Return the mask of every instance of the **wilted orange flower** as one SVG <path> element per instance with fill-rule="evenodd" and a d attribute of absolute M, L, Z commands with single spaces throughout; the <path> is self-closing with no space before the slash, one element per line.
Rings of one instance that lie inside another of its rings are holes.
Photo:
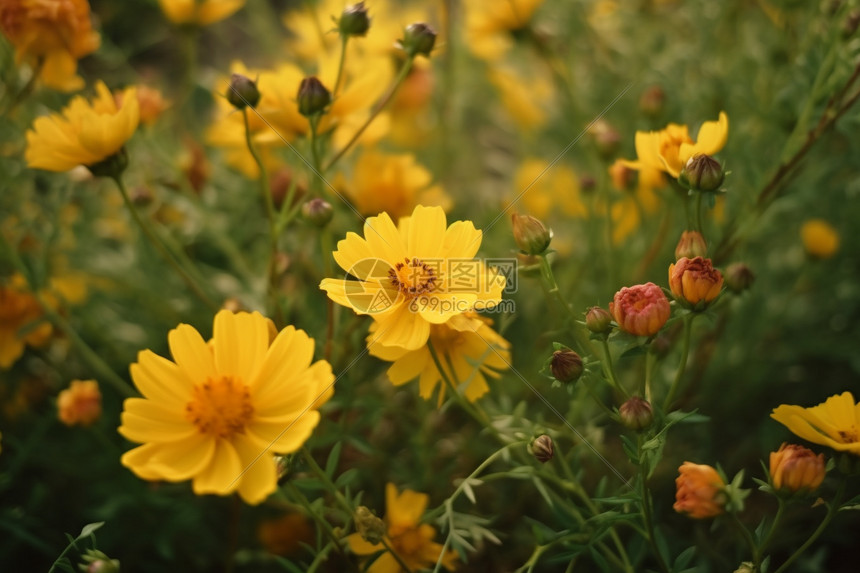
<path fill-rule="evenodd" d="M 614 299 L 609 305 L 609 310 L 616 322 L 622 330 L 638 336 L 652 336 L 660 330 L 669 318 L 671 313 L 671 308 L 668 300 L 660 287 L 651 282 L 630 287 L 624 287 L 615 294 Z"/>
<path fill-rule="evenodd" d="M 39 347 L 47 342 L 53 331 L 52 325 L 44 319 L 44 313 L 38 302 L 28 288 L 26 279 L 19 274 L 15 274 L 6 284 L 0 284 L 0 369 L 7 369 L 23 354 L 25 346 Z"/>
<path fill-rule="evenodd" d="M 683 257 L 675 263 L 670 264 L 668 273 L 670 289 L 676 299 L 692 306 L 713 301 L 721 292 L 723 277 L 719 270 L 715 269 L 709 259 L 698 256 L 691 259 Z"/>
<path fill-rule="evenodd" d="M 100 45 L 99 35 L 92 30 L 88 0 L 3 0 L 0 4 L 0 28 L 16 49 L 16 63 L 28 62 L 32 66 L 41 62 L 40 79 L 47 87 L 64 91 L 73 91 L 83 87 L 84 81 L 76 74 L 77 60 L 95 51 Z"/>
<path fill-rule="evenodd" d="M 680 475 L 676 480 L 676 501 L 673 507 L 675 511 L 696 519 L 710 518 L 724 513 L 726 497 L 723 491 L 725 483 L 714 468 L 708 465 L 695 464 L 686 460 L 679 468 Z"/>
<path fill-rule="evenodd" d="M 770 471 L 773 488 L 777 490 L 783 490 L 793 493 L 803 490 L 811 492 L 817 489 L 824 479 L 826 473 L 824 455 L 820 454 L 816 456 L 812 451 L 799 445 L 782 443 L 778 451 L 770 453 Z"/>
<path fill-rule="evenodd" d="M 411 570 L 416 571 L 431 568 L 437 561 L 443 549 L 442 545 L 433 541 L 436 531 L 431 525 L 421 523 L 421 518 L 427 507 L 429 500 L 428 495 L 410 490 L 405 490 L 399 494 L 395 485 L 389 482 L 386 487 L 386 512 L 385 521 L 387 528 L 385 540 L 389 546 Z M 382 543 L 373 544 L 363 539 L 358 532 L 347 536 L 348 546 L 353 553 L 362 556 L 370 555 L 386 549 Z M 403 569 L 391 553 L 386 552 L 373 562 L 367 570 L 368 573 L 401 573 Z M 442 565 L 447 569 L 454 569 L 457 561 L 457 553 L 447 550 L 442 558 Z"/>
<path fill-rule="evenodd" d="M 101 415 L 102 409 L 102 397 L 97 382 L 93 380 L 80 381 L 76 380 L 71 382 L 69 388 L 60 392 L 57 403 L 59 419 L 67 426 L 89 426 L 95 423 Z"/>

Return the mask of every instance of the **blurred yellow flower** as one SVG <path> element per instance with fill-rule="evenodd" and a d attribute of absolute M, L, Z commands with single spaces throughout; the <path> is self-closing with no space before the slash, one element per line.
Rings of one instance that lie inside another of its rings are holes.
<path fill-rule="evenodd" d="M 464 395 L 472 403 L 488 392 L 489 388 L 485 376 L 499 378 L 498 370 L 508 370 L 511 359 L 508 342 L 491 328 L 491 321 L 470 312 L 454 317 L 444 324 L 432 325 L 429 339 L 443 367 L 445 376 L 454 384 L 465 385 Z M 412 351 L 397 347 L 387 347 L 374 343 L 379 326 L 374 322 L 367 338 L 369 354 L 394 364 L 386 372 L 391 383 L 398 386 L 419 378 L 419 395 L 428 401 L 443 378 L 427 346 Z M 442 383 L 437 403 L 441 406 L 447 390 L 446 384 Z"/>
<path fill-rule="evenodd" d="M 533 75 L 527 79 L 517 72 L 501 67 L 494 67 L 488 71 L 488 77 L 491 83 L 498 89 L 503 107 L 514 120 L 519 127 L 525 130 L 533 130 L 545 124 L 547 120 L 547 109 L 550 105 L 553 94 L 552 84 L 544 77 Z"/>
<path fill-rule="evenodd" d="M 348 183 L 344 185 L 347 197 L 361 214 L 368 215 L 384 212 L 395 218 L 403 217 L 411 213 L 416 205 L 440 206 L 447 211 L 451 204 L 450 198 L 439 185 L 432 185 L 432 174 L 424 167 L 416 162 L 413 154 L 387 154 L 376 151 L 366 151 L 356 161 L 353 174 Z"/>
<path fill-rule="evenodd" d="M 224 19 L 230 16 L 244 6 L 246 0 L 159 0 L 159 4 L 166 17 L 175 24 L 182 25 L 191 24 L 201 26 L 206 26 Z"/>
<path fill-rule="evenodd" d="M 635 137 L 635 146 L 637 154 L 637 161 L 625 161 L 626 165 L 634 169 L 649 167 L 668 173 L 673 177 L 677 178 L 689 159 L 698 154 L 713 155 L 720 151 L 726 143 L 729 125 L 726 113 L 720 112 L 718 120 L 703 122 L 695 142 L 689 135 L 688 126 L 671 123 L 664 130 L 647 132 L 637 131 Z"/>
<path fill-rule="evenodd" d="M 465 3 L 466 13 L 466 41 L 472 53 L 483 59 L 494 61 L 502 58 L 512 47 L 514 43 L 514 38 L 512 32 L 520 31 L 528 26 L 534 13 L 544 0 L 508 0 L 500 2 L 493 0 L 472 0 Z"/>
<path fill-rule="evenodd" d="M 431 525 L 421 523 L 421 518 L 425 511 L 429 502 L 429 495 L 406 489 L 399 495 L 395 485 L 389 482 L 386 486 L 386 508 L 385 523 L 387 527 L 387 534 L 383 537 L 387 545 L 393 550 L 406 566 L 415 571 L 431 568 L 438 560 L 444 548 L 442 545 L 433 541 L 436 531 Z M 353 533 L 346 538 L 348 546 L 353 553 L 360 556 L 367 556 L 387 549 L 383 543 L 371 543 L 362 538 L 359 533 Z M 393 555 L 386 551 L 367 568 L 367 573 L 400 573 L 404 570 Z M 456 567 L 457 553 L 447 549 L 442 557 L 442 565 L 447 569 L 452 570 Z"/>
<path fill-rule="evenodd" d="M 59 394 L 57 402 L 59 420 L 67 426 L 91 426 L 100 418 L 102 410 L 102 397 L 97 382 L 93 380 L 76 380 L 71 382 L 70 386 Z"/>
<path fill-rule="evenodd" d="M 139 120 L 139 106 L 135 88 L 128 88 L 122 95 L 122 106 L 118 107 L 114 97 L 102 81 L 96 84 L 97 95 L 89 102 L 81 96 L 76 96 L 61 113 L 36 119 L 31 130 L 27 132 L 27 142 L 26 159 L 30 167 L 56 171 L 67 171 L 81 165 L 90 167 L 118 153 L 136 130 Z"/>
<path fill-rule="evenodd" d="M 515 196 L 526 212 L 540 219 L 550 218 L 553 214 L 576 218 L 586 218 L 588 211 L 582 199 L 579 180 L 575 172 L 565 165 L 557 164 L 551 166 L 547 160 L 535 158 L 526 158 L 514 174 Z"/>
<path fill-rule="evenodd" d="M 832 257 L 839 250 L 840 239 L 839 235 L 835 228 L 829 223 L 822 219 L 811 219 L 804 222 L 801 228 L 801 238 L 805 249 L 811 256 L 824 259 Z"/>
<path fill-rule="evenodd" d="M 330 398 L 334 379 L 329 363 L 323 360 L 312 363 L 315 342 L 304 332 L 289 325 L 271 340 L 271 322 L 258 313 L 238 313 L 222 310 L 215 316 L 212 340 L 208 344 L 193 327 L 182 323 L 167 336 L 174 362 L 146 350 L 138 354 L 138 362 L 131 365 L 131 378 L 144 397 L 125 400 L 120 433 L 129 440 L 144 444 L 124 454 L 120 461 L 142 479 L 176 481 L 193 480 L 194 493 L 225 495 L 235 491 L 249 504 L 260 503 L 277 488 L 275 453 L 293 453 L 302 446 L 320 420 L 318 408 Z"/>
<path fill-rule="evenodd" d="M 16 52 L 16 63 L 28 62 L 32 67 L 41 64 L 39 79 L 48 87 L 64 91 L 80 90 L 85 84 L 77 74 L 77 60 L 95 51 L 100 45 L 99 35 L 92 30 L 88 0 L 4 0 L 0 5 L 0 29 L 13 45 Z"/>
<path fill-rule="evenodd" d="M 860 456 L 860 404 L 855 404 L 854 398 L 850 391 L 830 397 L 824 403 L 809 408 L 793 405 L 781 405 L 772 411 L 771 417 L 785 426 L 796 435 L 810 442 L 826 446 L 838 451 L 843 451 Z"/>
<path fill-rule="evenodd" d="M 53 326 L 44 319 L 44 313 L 39 303 L 29 290 L 26 279 L 19 274 L 15 274 L 4 284 L 0 282 L 0 369 L 8 369 L 23 354 L 25 346 L 40 347 L 48 341 L 53 332 Z"/>
<path fill-rule="evenodd" d="M 145 85 L 140 85 L 136 88 L 139 107 L 139 122 L 145 125 L 152 125 L 171 104 L 170 100 L 166 100 L 158 89 L 152 88 Z M 116 98 L 118 107 L 122 107 L 122 93 L 117 93 Z"/>
<path fill-rule="evenodd" d="M 504 276 L 474 257 L 481 244 L 482 232 L 476 229 L 471 221 L 457 221 L 448 226 L 444 210 L 440 207 L 427 207 L 418 205 L 410 217 L 402 217 L 396 227 L 387 212 L 367 219 L 364 226 L 364 238 L 352 232 L 339 242 L 333 256 L 342 269 L 359 280 L 324 279 L 320 286 L 334 302 L 353 309 L 357 314 L 370 314 L 378 324 L 376 344 L 401 347 L 406 350 L 415 350 L 425 345 L 430 335 L 431 325 L 444 323 L 460 314 L 474 309 L 491 308 L 500 302 L 502 291 L 506 283 Z"/>

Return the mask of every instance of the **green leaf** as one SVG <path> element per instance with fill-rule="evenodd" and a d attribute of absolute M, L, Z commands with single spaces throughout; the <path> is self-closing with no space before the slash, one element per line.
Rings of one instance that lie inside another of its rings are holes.
<path fill-rule="evenodd" d="M 696 548 L 692 546 L 681 552 L 676 559 L 673 566 L 673 570 L 680 571 L 686 568 L 689 564 L 696 552 Z"/>
<path fill-rule="evenodd" d="M 76 540 L 83 539 L 90 536 L 97 530 L 101 528 L 106 522 L 96 522 L 88 524 L 83 527 L 81 532 Z"/>
<path fill-rule="evenodd" d="M 338 441 L 334 446 L 331 451 L 327 459 L 325 469 L 325 473 L 330 477 L 328 478 L 333 478 L 334 472 L 336 469 L 339 459 L 343 444 L 342 441 Z"/>

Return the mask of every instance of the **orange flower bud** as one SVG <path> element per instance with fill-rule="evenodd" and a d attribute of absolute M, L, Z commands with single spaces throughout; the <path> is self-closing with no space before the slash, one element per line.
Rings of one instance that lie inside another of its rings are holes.
<path fill-rule="evenodd" d="M 684 257 L 669 266 L 669 287 L 676 300 L 693 306 L 710 303 L 719 295 L 723 282 L 723 275 L 712 266 L 711 260 L 700 257 L 691 259 Z"/>
<path fill-rule="evenodd" d="M 725 483 L 714 468 L 708 465 L 685 462 L 679 468 L 680 475 L 676 480 L 676 501 L 673 507 L 676 512 L 685 514 L 695 519 L 703 519 L 717 516 L 725 511 L 726 496 L 723 491 Z"/>
<path fill-rule="evenodd" d="M 698 231 L 683 231 L 675 250 L 675 259 L 701 257 L 707 256 L 707 245 L 703 236 Z"/>
<path fill-rule="evenodd" d="M 645 284 L 623 288 L 615 294 L 614 301 L 609 304 L 610 312 L 622 330 L 638 336 L 652 336 L 660 330 L 669 318 L 671 313 L 670 303 L 660 287 L 650 282 Z"/>
<path fill-rule="evenodd" d="M 70 388 L 59 393 L 58 400 L 58 410 L 59 418 L 66 426 L 89 426 L 96 422 L 101 415 L 102 407 L 102 399 L 96 380 L 90 380 L 84 381 L 76 380 L 71 382 Z"/>
<path fill-rule="evenodd" d="M 771 482 L 774 489 L 792 493 L 803 491 L 810 493 L 816 490 L 822 482 L 825 476 L 825 463 L 823 454 L 816 455 L 809 449 L 798 445 L 782 443 L 778 451 L 770 453 L 770 466 Z"/>

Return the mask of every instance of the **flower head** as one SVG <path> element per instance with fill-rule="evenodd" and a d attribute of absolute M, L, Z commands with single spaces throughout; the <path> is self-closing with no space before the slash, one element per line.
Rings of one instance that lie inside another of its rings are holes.
<path fill-rule="evenodd" d="M 470 221 L 458 221 L 448 226 L 444 210 L 440 207 L 426 207 L 418 205 L 410 216 L 401 218 L 397 227 L 387 213 L 366 219 L 363 238 L 352 232 L 339 242 L 333 256 L 341 268 L 358 280 L 323 279 L 320 286 L 332 300 L 361 314 L 370 314 L 377 323 L 376 344 L 400 347 L 404 350 L 415 350 L 425 345 L 430 335 L 431 325 L 445 323 L 453 317 L 474 309 L 490 308 L 499 303 L 506 280 L 494 269 L 473 258 L 481 244 L 482 233 Z M 457 272 L 467 268 L 467 273 Z"/>
<path fill-rule="evenodd" d="M 514 38 L 511 33 L 526 28 L 529 24 L 535 11 L 542 4 L 544 0 L 508 0 L 504 2 L 499 2 L 491 0 L 482 0 L 466 3 L 466 28 L 467 40 L 469 47 L 474 54 L 480 58 L 492 61 L 499 60 L 513 47 Z"/>
<path fill-rule="evenodd" d="M 91 167 L 119 153 L 136 130 L 139 120 L 139 105 L 135 88 L 129 88 L 122 94 L 121 107 L 103 82 L 98 82 L 96 86 L 97 96 L 90 101 L 80 96 L 75 97 L 61 113 L 36 119 L 31 130 L 27 132 L 27 142 L 26 159 L 30 167 L 60 172 L 69 170 L 80 165 Z"/>
<path fill-rule="evenodd" d="M 695 519 L 703 519 L 717 516 L 725 511 L 726 496 L 724 495 L 723 490 L 726 484 L 714 468 L 708 465 L 696 464 L 686 461 L 679 468 L 680 475 L 676 480 L 676 501 L 673 507 L 676 512 L 685 514 Z"/>
<path fill-rule="evenodd" d="M 143 479 L 175 481 L 193 480 L 194 493 L 225 495 L 235 491 L 249 504 L 258 504 L 277 488 L 275 453 L 292 453 L 301 447 L 319 422 L 318 408 L 332 395 L 333 376 L 329 364 L 323 360 L 312 363 L 315 342 L 304 332 L 289 325 L 271 340 L 271 322 L 258 313 L 233 313 L 223 309 L 215 316 L 213 337 L 208 344 L 192 326 L 181 324 L 167 335 L 173 361 L 161 357 L 148 350 L 142 351 L 131 368 L 132 379 L 144 397 L 126 399 L 119 432 L 129 440 L 144 444 L 124 454 L 121 462 Z"/>
<path fill-rule="evenodd" d="M 797 445 L 783 443 L 779 450 L 770 454 L 770 469 L 771 481 L 774 489 L 794 493 L 802 491 L 809 492 L 815 491 L 823 481 L 826 473 L 824 455 L 820 454 L 816 456 L 810 449 Z"/>
<path fill-rule="evenodd" d="M 4 0 L 0 5 L 0 29 L 15 47 L 17 64 L 27 60 L 33 66 L 37 61 L 42 60 L 39 78 L 48 87 L 64 91 L 73 91 L 83 87 L 84 81 L 76 74 L 77 60 L 97 50 L 100 43 L 99 35 L 93 31 L 90 19 L 90 7 L 87 0 Z"/>
<path fill-rule="evenodd" d="M 421 523 L 421 518 L 427 507 L 429 500 L 429 495 L 409 490 L 398 493 L 395 485 L 389 482 L 386 487 L 386 510 L 385 521 L 387 529 L 386 543 L 411 570 L 430 568 L 436 563 L 444 549 L 442 545 L 433 541 L 436 531 L 431 525 Z M 351 552 L 361 556 L 371 555 L 385 549 L 382 543 L 373 544 L 363 539 L 358 532 L 346 537 Z M 368 573 L 399 573 L 403 570 L 395 557 L 386 551 L 367 568 Z M 447 569 L 453 569 L 456 565 L 457 556 L 455 552 L 446 550 L 442 558 L 442 565 Z"/>
<path fill-rule="evenodd" d="M 622 330 L 638 336 L 652 336 L 660 330 L 669 318 L 671 313 L 671 308 L 668 300 L 660 287 L 651 282 L 623 288 L 615 294 L 614 299 L 609 305 L 610 312 Z"/>
<path fill-rule="evenodd" d="M 227 18 L 244 6 L 246 0 L 159 0 L 159 4 L 166 17 L 175 24 L 182 25 L 191 25 L 206 26 Z"/>
<path fill-rule="evenodd" d="M 801 238 L 806 252 L 813 257 L 824 259 L 830 258 L 838 251 L 840 242 L 839 235 L 835 228 L 829 223 L 822 219 L 811 219 L 804 222 L 801 228 Z"/>
<path fill-rule="evenodd" d="M 473 403 L 490 390 L 485 377 L 499 378 L 498 370 L 508 370 L 511 359 L 508 342 L 491 328 L 489 320 L 470 312 L 454 317 L 444 324 L 432 324 L 429 339 L 443 367 L 444 375 L 455 384 L 465 384 L 464 396 Z M 367 339 L 370 354 L 386 361 L 394 362 L 387 372 L 390 381 L 398 386 L 419 378 L 419 395 L 428 401 L 443 378 L 427 345 L 414 350 L 377 344 L 380 329 L 378 323 L 373 323 Z M 447 387 L 443 382 L 439 392 L 438 404 L 442 405 Z"/>
<path fill-rule="evenodd" d="M 664 130 L 647 132 L 637 131 L 635 137 L 635 146 L 638 160 L 625 162 L 630 167 L 636 169 L 651 167 L 667 173 L 676 178 L 680 175 L 681 171 L 692 157 L 699 154 L 714 155 L 724 147 L 728 134 L 728 118 L 725 112 L 720 112 L 718 120 L 704 122 L 695 141 L 689 136 L 688 126 L 671 123 Z"/>
<path fill-rule="evenodd" d="M 671 292 L 677 300 L 691 306 L 710 303 L 720 294 L 723 282 L 723 277 L 719 270 L 713 267 L 710 259 L 698 256 L 691 259 L 683 257 L 669 266 L 669 283 Z"/>
<path fill-rule="evenodd" d="M 771 417 L 784 425 L 796 435 L 811 442 L 829 447 L 835 450 L 860 455 L 860 404 L 855 404 L 853 396 L 849 391 L 830 397 L 824 403 L 809 408 L 793 405 L 780 405 L 772 412 Z"/>
<path fill-rule="evenodd" d="M 38 301 L 28 289 L 27 282 L 22 275 L 16 274 L 5 284 L 0 284 L 0 369 L 7 369 L 23 354 L 25 346 L 39 347 L 46 343 L 52 334 L 53 330 L 51 323 L 43 320 L 43 311 Z M 36 324 L 34 328 L 24 328 Z"/>
<path fill-rule="evenodd" d="M 102 399 L 97 382 L 93 380 L 80 381 L 76 380 L 71 382 L 70 387 L 59 394 L 57 403 L 59 419 L 67 426 L 89 426 L 95 423 L 101 415 L 102 409 Z"/>

